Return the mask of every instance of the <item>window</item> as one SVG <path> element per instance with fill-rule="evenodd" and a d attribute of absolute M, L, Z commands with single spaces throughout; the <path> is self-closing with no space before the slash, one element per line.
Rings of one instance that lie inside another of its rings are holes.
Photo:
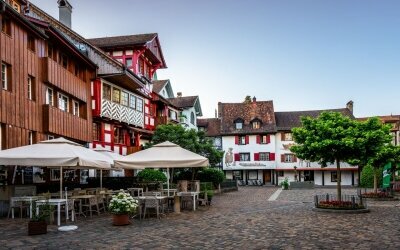
<path fill-rule="evenodd" d="M 54 106 L 54 103 L 53 99 L 54 101 L 53 94 L 53 89 L 49 88 L 47 88 L 46 91 L 46 104 L 51 105 L 49 106 Z"/>
<path fill-rule="evenodd" d="M 47 135 L 47 140 L 52 140 L 56 138 L 52 135 Z"/>
<path fill-rule="evenodd" d="M 54 60 L 55 61 L 57 61 L 57 54 L 55 49 L 52 44 L 49 43 L 48 46 L 48 57 Z"/>
<path fill-rule="evenodd" d="M 238 131 L 239 130 L 243 129 L 243 122 L 245 122 L 241 119 L 239 118 L 234 121 L 235 125 L 235 127 Z"/>
<path fill-rule="evenodd" d="M 79 65 L 77 64 L 75 64 L 74 71 L 75 76 L 80 77 L 81 70 Z"/>
<path fill-rule="evenodd" d="M 129 107 L 133 109 L 135 109 L 136 105 L 136 97 L 134 95 L 130 94 L 129 99 Z"/>
<path fill-rule="evenodd" d="M 30 131 L 28 133 L 28 145 L 32 145 L 34 143 L 33 136 L 34 138 L 33 134 L 33 133 L 34 132 Z"/>
<path fill-rule="evenodd" d="M 277 171 L 278 173 L 278 177 L 284 177 L 284 171 Z"/>
<path fill-rule="evenodd" d="M 121 91 L 118 89 L 117 88 L 113 88 L 113 94 L 112 101 L 116 103 L 120 103 L 120 99 Z"/>
<path fill-rule="evenodd" d="M 332 171 L 331 174 L 331 182 L 337 182 L 337 171 Z"/>
<path fill-rule="evenodd" d="M 127 68 L 131 68 L 132 66 L 132 58 L 127 58 L 126 57 L 125 62 Z"/>
<path fill-rule="evenodd" d="M 287 163 L 290 162 L 295 162 L 294 157 L 294 155 L 292 154 L 285 154 L 284 157 L 284 161 L 282 161 Z"/>
<path fill-rule="evenodd" d="M 31 76 L 28 76 L 27 81 L 27 96 L 29 100 L 35 100 L 35 92 L 34 94 L 35 88 L 35 78 Z"/>
<path fill-rule="evenodd" d="M 121 104 L 125 106 L 128 106 L 129 98 L 129 94 L 123 91 L 121 93 Z"/>
<path fill-rule="evenodd" d="M 107 84 L 103 84 L 103 99 L 110 100 L 111 100 L 111 86 Z"/>
<path fill-rule="evenodd" d="M 73 103 L 73 115 L 80 117 L 79 116 L 79 102 L 75 101 Z"/>
<path fill-rule="evenodd" d="M 253 129 L 258 129 L 262 126 L 261 125 L 260 121 L 253 121 L 252 124 Z"/>
<path fill-rule="evenodd" d="M 261 135 L 260 138 L 260 144 L 266 144 L 270 143 L 270 140 L 269 135 Z"/>
<path fill-rule="evenodd" d="M 238 145 L 246 145 L 246 136 L 238 136 Z"/>
<path fill-rule="evenodd" d="M 11 22 L 9 18 L 8 17 L 4 17 L 4 16 L 3 14 L 2 27 L 2 32 L 10 36 L 11 36 Z"/>
<path fill-rule="evenodd" d="M 292 133 L 284 133 L 283 136 L 283 140 L 286 141 L 292 141 L 293 140 L 292 135 Z"/>
<path fill-rule="evenodd" d="M 118 127 L 114 127 L 114 143 L 123 144 L 124 142 L 123 137 L 123 133 L 122 129 Z"/>
<path fill-rule="evenodd" d="M 269 158 L 270 155 L 269 152 L 260 152 L 259 155 L 259 160 L 262 161 L 267 161 L 271 160 Z"/>
<path fill-rule="evenodd" d="M 137 101 L 136 110 L 140 112 L 143 112 L 143 99 L 141 99 L 137 98 Z"/>
<path fill-rule="evenodd" d="M 58 103 L 59 109 L 65 112 L 68 112 L 69 108 L 68 110 L 68 97 L 59 93 L 58 98 Z"/>
<path fill-rule="evenodd" d="M 93 140 L 100 141 L 100 137 L 101 125 L 98 123 L 93 123 Z"/>
<path fill-rule="evenodd" d="M 60 64 L 62 65 L 62 68 L 63 66 L 66 70 L 68 66 L 68 59 L 67 55 L 63 54 L 61 54 L 60 60 Z"/>
<path fill-rule="evenodd" d="M 9 89 L 9 66 L 5 63 L 2 62 L 1 69 L 2 88 L 2 89 L 7 90 Z"/>
<path fill-rule="evenodd" d="M 195 125 L 195 116 L 194 112 L 191 112 L 191 122 L 190 120 L 191 124 Z"/>
<path fill-rule="evenodd" d="M 169 118 L 173 120 L 177 120 L 177 113 L 175 111 L 169 110 Z"/>
<path fill-rule="evenodd" d="M 27 45 L 28 49 L 32 51 L 35 51 L 35 38 L 33 36 L 29 35 L 28 34 Z"/>
<path fill-rule="evenodd" d="M 240 161 L 250 161 L 250 153 L 240 153 L 239 156 Z"/>
<path fill-rule="evenodd" d="M 142 58 L 139 58 L 138 63 L 138 73 L 143 75 L 144 71 L 144 62 Z"/>

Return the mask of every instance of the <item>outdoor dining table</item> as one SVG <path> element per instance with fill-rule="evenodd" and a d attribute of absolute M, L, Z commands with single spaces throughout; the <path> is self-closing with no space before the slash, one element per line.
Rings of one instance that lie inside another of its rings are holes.
<path fill-rule="evenodd" d="M 10 205 L 11 209 L 12 219 L 14 219 L 14 204 L 17 202 L 29 202 L 30 206 L 29 214 L 31 219 L 32 217 L 32 209 L 33 201 L 35 201 L 44 197 L 36 196 L 21 196 L 17 197 L 11 197 L 10 201 Z"/>
<path fill-rule="evenodd" d="M 79 210 L 78 215 L 83 215 L 85 217 L 87 216 L 83 213 L 82 206 L 82 200 L 86 200 L 91 198 L 95 196 L 96 195 L 77 195 L 69 197 L 72 199 L 79 200 Z"/>
<path fill-rule="evenodd" d="M 192 196 L 193 198 L 193 211 L 197 210 L 196 209 L 196 200 L 198 200 L 199 196 L 199 192 L 179 192 L 178 191 L 177 196 L 183 197 L 181 196 Z"/>
<path fill-rule="evenodd" d="M 60 226 L 61 222 L 60 223 L 61 211 L 61 205 L 65 205 L 65 209 L 66 217 L 67 221 L 69 219 L 68 210 L 68 206 L 67 199 L 50 199 L 46 200 L 37 200 L 36 203 L 36 214 L 38 215 L 39 213 L 40 205 L 44 205 L 47 204 L 57 206 L 57 225 Z M 72 218 L 72 221 L 74 221 L 74 218 Z"/>

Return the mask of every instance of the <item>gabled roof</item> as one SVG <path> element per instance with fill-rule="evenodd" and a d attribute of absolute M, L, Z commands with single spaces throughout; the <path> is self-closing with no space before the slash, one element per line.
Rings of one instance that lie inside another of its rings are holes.
<path fill-rule="evenodd" d="M 221 134 L 256 134 L 272 132 L 276 132 L 276 127 L 274 111 L 273 102 L 271 101 L 255 101 L 247 103 L 218 103 L 218 112 L 221 119 Z M 256 117 L 261 121 L 261 125 L 259 129 L 253 129 L 251 122 L 255 119 Z M 244 123 L 242 129 L 237 130 L 235 122 L 238 119 L 242 119 Z"/>
<path fill-rule="evenodd" d="M 301 117 L 306 116 L 308 116 L 314 118 L 318 117 L 322 112 L 338 112 L 353 119 L 354 119 L 354 117 L 350 110 L 346 108 L 341 108 L 343 109 L 334 109 L 320 110 L 298 111 L 279 112 L 275 112 L 275 118 L 278 131 L 279 130 L 288 131 L 292 129 L 293 128 L 302 126 L 301 125 Z"/>
<path fill-rule="evenodd" d="M 153 92 L 157 92 L 155 93 L 160 94 L 161 91 L 169 81 L 170 80 L 154 80 L 153 82 L 152 80 L 153 86 Z"/>
<path fill-rule="evenodd" d="M 187 96 L 183 97 L 169 98 L 167 99 L 175 106 L 181 108 L 187 108 L 194 107 L 198 116 L 202 116 L 202 112 L 200 103 L 199 96 Z"/>
<path fill-rule="evenodd" d="M 142 34 L 130 35 L 118 36 L 108 37 L 94 38 L 86 39 L 94 45 L 101 48 L 110 47 L 116 47 L 135 46 L 144 45 L 148 42 L 152 41 L 154 38 L 158 36 L 158 34 L 156 33 L 151 33 L 147 34 Z"/>
<path fill-rule="evenodd" d="M 221 119 L 217 118 L 206 118 L 204 119 L 197 119 L 197 126 L 200 127 L 204 127 L 205 129 L 205 135 L 208 137 L 212 137 L 219 136 L 221 135 L 220 131 L 221 127 Z"/>

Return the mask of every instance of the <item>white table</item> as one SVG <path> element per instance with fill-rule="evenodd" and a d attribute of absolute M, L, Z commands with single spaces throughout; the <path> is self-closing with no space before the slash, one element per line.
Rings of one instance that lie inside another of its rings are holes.
<path fill-rule="evenodd" d="M 196 209 L 196 199 L 200 198 L 199 197 L 199 192 L 179 192 L 178 191 L 177 196 L 192 196 L 193 198 L 193 211 L 197 210 Z"/>
<path fill-rule="evenodd" d="M 39 209 L 40 205 L 48 204 L 51 205 L 57 206 L 57 224 L 59 227 L 61 223 L 60 223 L 61 205 L 65 205 L 65 209 L 66 217 L 67 221 L 69 219 L 68 210 L 68 204 L 66 199 L 50 199 L 46 200 L 37 200 L 36 203 L 36 210 L 37 216 L 39 213 Z M 72 218 L 72 221 L 74 221 L 74 218 Z"/>
<path fill-rule="evenodd" d="M 13 220 L 14 218 L 14 203 L 17 202 L 29 202 L 30 204 L 30 212 L 29 214 L 31 219 L 32 217 L 32 205 L 33 201 L 37 200 L 41 197 L 35 196 L 21 196 L 19 197 L 11 197 L 10 202 L 11 209 L 12 215 Z"/>

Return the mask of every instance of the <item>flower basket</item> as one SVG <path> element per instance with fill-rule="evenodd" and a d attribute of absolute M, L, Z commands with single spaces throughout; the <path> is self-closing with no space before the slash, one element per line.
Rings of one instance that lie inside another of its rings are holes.
<path fill-rule="evenodd" d="M 135 212 L 138 206 L 138 204 L 137 200 L 133 199 L 130 194 L 123 191 L 122 191 L 115 195 L 114 195 L 110 201 L 109 207 L 109 211 L 113 214 L 113 224 L 117 226 L 126 225 L 130 224 L 129 219 L 129 215 Z"/>
<path fill-rule="evenodd" d="M 130 223 L 129 219 L 129 215 L 127 214 L 114 214 L 113 217 L 113 225 L 118 226 L 129 225 Z"/>

